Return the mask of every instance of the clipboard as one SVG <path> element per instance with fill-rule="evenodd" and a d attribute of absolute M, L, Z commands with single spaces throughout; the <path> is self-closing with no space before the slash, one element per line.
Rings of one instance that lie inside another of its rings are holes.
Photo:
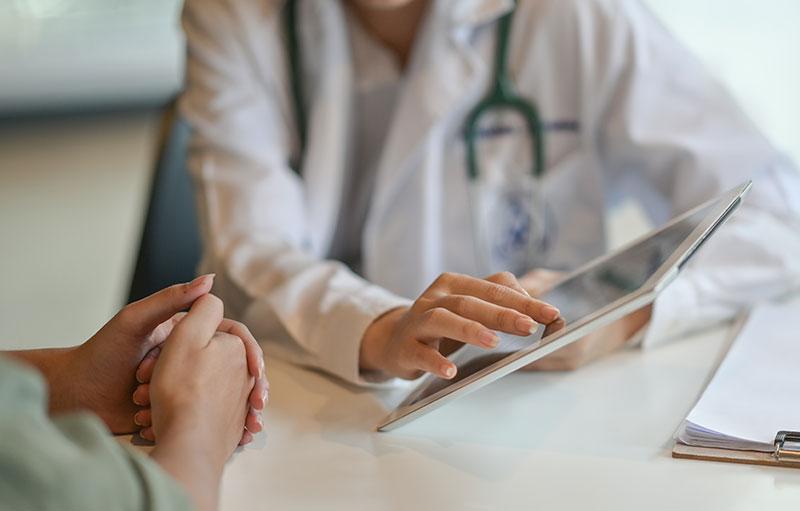
<path fill-rule="evenodd" d="M 674 447 L 672 453 L 673 458 L 760 465 L 765 466 L 774 466 L 792 468 L 800 468 L 800 432 L 790 431 L 779 431 L 776 435 L 774 442 L 774 452 L 749 451 L 697 446 L 693 446 L 677 442 Z"/>

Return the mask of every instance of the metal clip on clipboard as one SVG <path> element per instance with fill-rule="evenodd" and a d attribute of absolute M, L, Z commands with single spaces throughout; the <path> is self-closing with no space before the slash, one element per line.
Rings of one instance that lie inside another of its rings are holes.
<path fill-rule="evenodd" d="M 776 460 L 780 462 L 792 463 L 796 463 L 800 464 L 800 432 L 790 431 L 779 431 L 776 436 L 774 442 L 775 449 L 773 455 Z"/>

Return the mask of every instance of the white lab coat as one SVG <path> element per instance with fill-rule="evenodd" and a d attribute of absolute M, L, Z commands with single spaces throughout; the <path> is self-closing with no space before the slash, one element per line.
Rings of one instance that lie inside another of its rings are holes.
<path fill-rule="evenodd" d="M 412 54 L 378 169 L 363 238 L 363 278 L 340 263 L 326 259 L 334 234 L 351 144 L 353 64 L 344 7 L 338 0 L 301 1 L 304 94 L 308 112 L 308 142 L 301 179 L 287 164 L 298 148 L 279 0 L 188 0 L 183 15 L 188 44 L 187 85 L 180 111 L 195 129 L 189 164 L 196 179 L 205 248 L 203 271 L 217 272 L 215 291 L 225 299 L 228 313 L 245 322 L 266 347 L 300 363 L 321 368 L 352 382 L 366 382 L 357 370 L 361 334 L 377 316 L 414 298 L 443 271 L 478 273 L 467 194 L 463 126 L 467 112 L 487 93 L 493 73 L 497 18 L 509 10 L 510 0 L 440 0 L 432 3 Z M 644 345 L 653 345 L 697 327 L 728 318 L 747 303 L 788 290 L 800 283 L 800 186 L 794 167 L 769 144 L 724 90 L 639 2 L 624 0 L 520 0 L 514 17 L 508 61 L 518 93 L 536 102 L 545 123 L 578 126 L 576 130 L 557 128 L 546 132 L 546 172 L 541 182 L 559 234 L 533 266 L 573 268 L 605 252 L 606 210 L 625 196 L 637 196 L 656 225 L 746 180 L 754 180 L 753 191 L 735 216 L 656 302 Z"/>

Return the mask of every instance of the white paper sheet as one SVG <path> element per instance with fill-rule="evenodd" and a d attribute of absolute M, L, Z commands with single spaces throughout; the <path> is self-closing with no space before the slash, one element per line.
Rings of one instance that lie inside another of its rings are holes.
<path fill-rule="evenodd" d="M 758 306 L 752 313 L 705 391 L 675 437 L 686 444 L 741 449 L 771 451 L 776 433 L 780 430 L 800 430 L 800 333 L 800 304 L 794 303 L 778 305 L 769 304 Z"/>

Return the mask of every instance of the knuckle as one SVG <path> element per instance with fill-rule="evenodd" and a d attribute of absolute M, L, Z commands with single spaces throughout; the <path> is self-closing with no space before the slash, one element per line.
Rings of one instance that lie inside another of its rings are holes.
<path fill-rule="evenodd" d="M 459 313 L 463 313 L 467 311 L 469 307 L 470 301 L 467 296 L 459 295 L 457 296 L 452 296 L 448 297 L 449 309 L 454 312 Z"/>
<path fill-rule="evenodd" d="M 529 301 L 525 305 L 525 310 L 526 314 L 532 317 L 540 317 L 544 307 L 545 307 L 546 303 L 538 299 L 534 299 Z"/>
<path fill-rule="evenodd" d="M 442 284 L 447 284 L 451 283 L 457 278 L 455 273 L 451 272 L 443 272 L 437 279 L 437 281 Z"/>
<path fill-rule="evenodd" d="M 473 321 L 467 321 L 462 324 L 461 329 L 461 333 L 464 339 L 470 339 L 477 338 L 482 330 L 481 324 Z"/>
<path fill-rule="evenodd" d="M 439 323 L 443 321 L 447 315 L 447 313 L 445 309 L 441 307 L 435 307 L 427 310 L 424 314 L 424 321 L 428 323 Z"/>
<path fill-rule="evenodd" d="M 490 287 L 487 293 L 490 300 L 494 302 L 501 301 L 508 296 L 508 288 L 500 285 L 495 285 Z"/>
<path fill-rule="evenodd" d="M 444 285 L 448 282 L 451 277 L 450 274 L 446 273 L 442 273 L 433 282 L 434 286 Z"/>
<path fill-rule="evenodd" d="M 436 282 L 440 284 L 446 285 L 450 285 L 455 282 L 464 278 L 464 275 L 456 272 L 444 272 L 437 277 Z"/>
<path fill-rule="evenodd" d="M 509 271 L 502 271 L 491 275 L 483 280 L 485 280 L 493 283 L 506 284 L 517 281 L 515 275 Z"/>
<path fill-rule="evenodd" d="M 512 273 L 509 271 L 504 271 L 497 274 L 500 281 L 505 282 L 516 282 L 516 276 Z"/>

